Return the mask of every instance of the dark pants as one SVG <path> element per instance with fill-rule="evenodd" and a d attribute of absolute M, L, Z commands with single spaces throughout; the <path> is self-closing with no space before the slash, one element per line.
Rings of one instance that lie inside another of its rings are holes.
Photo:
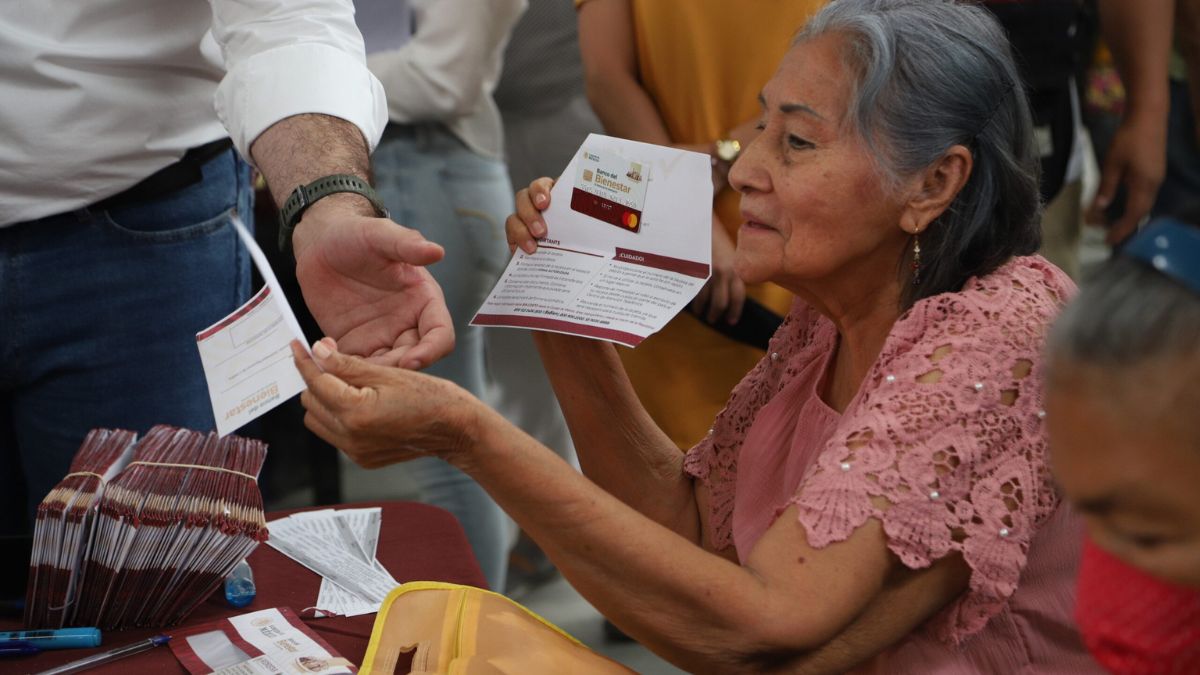
<path fill-rule="evenodd" d="M 0 228 L 0 533 L 20 532 L 30 526 L 34 507 L 64 475 L 87 430 L 96 427 L 118 427 L 142 432 L 160 422 L 206 431 L 215 425 L 194 334 L 232 311 L 249 297 L 250 262 L 229 221 L 235 212 L 251 223 L 253 199 L 248 166 L 229 150 L 203 163 L 201 182 L 153 199 L 109 208 L 86 209 Z"/>
<path fill-rule="evenodd" d="M 1172 81 L 1170 87 L 1170 109 L 1168 125 L 1167 172 L 1152 211 L 1153 216 L 1164 215 L 1182 217 L 1195 217 L 1195 211 L 1200 208 L 1200 147 L 1196 139 L 1197 111 L 1192 110 L 1187 84 L 1183 82 Z M 1200 73 L 1190 73 L 1194 77 L 1200 77 Z"/>

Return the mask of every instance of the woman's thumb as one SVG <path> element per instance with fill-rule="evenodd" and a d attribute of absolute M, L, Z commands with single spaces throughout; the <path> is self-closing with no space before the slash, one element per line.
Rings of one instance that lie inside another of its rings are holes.
<path fill-rule="evenodd" d="M 313 344 L 312 351 L 314 359 L 323 371 L 331 374 L 352 385 L 359 385 L 364 384 L 370 379 L 371 369 L 375 367 L 364 360 L 344 354 L 338 351 L 336 342 L 333 338 L 325 337 Z"/>

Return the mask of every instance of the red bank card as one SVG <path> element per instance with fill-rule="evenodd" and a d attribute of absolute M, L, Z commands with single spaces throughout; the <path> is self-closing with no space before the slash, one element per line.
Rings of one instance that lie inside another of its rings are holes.
<path fill-rule="evenodd" d="M 609 154 L 585 149 L 581 152 L 571 199 L 570 209 L 633 233 L 640 232 L 648 180 L 648 164 Z"/>

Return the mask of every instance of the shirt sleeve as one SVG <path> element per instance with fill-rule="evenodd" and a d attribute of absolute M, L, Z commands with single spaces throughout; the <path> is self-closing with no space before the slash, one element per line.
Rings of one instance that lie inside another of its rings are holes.
<path fill-rule="evenodd" d="M 527 5 L 527 0 L 438 0 L 428 3 L 414 3 L 417 29 L 412 39 L 399 49 L 373 53 L 367 59 L 370 70 L 384 83 L 389 117 L 392 121 L 404 123 L 460 117 L 475 111 L 484 92 L 483 82 L 490 72 L 499 72 L 503 49 L 513 27 Z"/>
<path fill-rule="evenodd" d="M 341 118 L 357 126 L 372 151 L 377 143 L 388 120 L 383 87 L 366 67 L 363 40 L 355 24 L 352 0 L 210 0 L 213 16 L 212 35 L 222 53 L 227 73 L 218 87 L 215 99 L 216 111 L 240 153 L 249 160 L 251 143 L 265 130 L 282 119 L 299 114 L 316 113 Z"/>
<path fill-rule="evenodd" d="M 935 618 L 930 627 L 942 639 L 956 644 L 979 630 L 1006 605 L 1024 568 L 1031 540 L 1060 503 L 1048 470 L 1041 400 L 1041 347 L 1045 330 L 1059 307 L 1053 296 L 1028 292 L 1039 284 L 1035 274 L 995 281 L 993 290 L 944 295 L 924 302 L 895 325 L 887 346 L 864 383 L 862 399 L 848 412 L 789 502 L 780 507 L 779 513 L 794 503 L 811 545 L 821 548 L 846 538 L 870 517 L 882 521 L 890 549 L 905 566 L 919 570 L 956 551 L 972 569 L 968 592 Z"/>

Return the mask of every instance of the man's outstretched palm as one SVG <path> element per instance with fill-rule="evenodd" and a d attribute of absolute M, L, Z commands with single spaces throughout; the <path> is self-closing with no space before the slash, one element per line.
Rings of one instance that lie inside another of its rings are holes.
<path fill-rule="evenodd" d="M 424 367 L 450 352 L 454 344 L 454 330 L 441 290 L 424 266 L 442 259 L 442 247 L 424 239 L 419 233 L 385 219 L 353 215 L 342 210 L 317 211 L 315 204 L 298 228 L 294 239 L 297 261 L 296 273 L 307 305 L 325 334 L 334 338 L 343 352 L 368 358 L 371 362 L 414 369 Z"/>

